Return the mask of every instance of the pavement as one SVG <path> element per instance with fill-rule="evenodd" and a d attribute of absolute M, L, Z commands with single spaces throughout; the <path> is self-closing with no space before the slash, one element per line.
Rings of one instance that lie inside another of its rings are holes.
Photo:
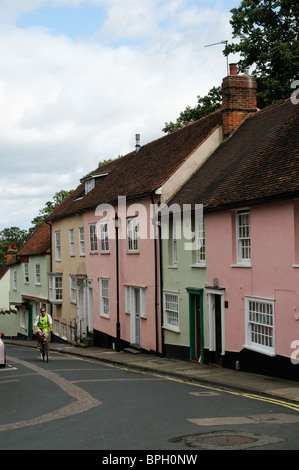
<path fill-rule="evenodd" d="M 299 403 L 299 382 L 245 372 L 241 370 L 233 370 L 207 365 L 203 365 L 195 362 L 178 360 L 157 356 L 158 355 L 137 352 L 129 348 L 127 350 L 118 352 L 114 350 L 95 347 L 85 347 L 67 344 L 55 343 L 51 343 L 50 348 L 50 353 L 54 351 L 63 354 L 74 355 L 83 358 L 93 360 L 128 369 L 173 378 L 179 380 L 200 384 L 206 386 L 238 391 L 253 394 L 263 395 L 281 400 L 285 400 Z M 19 340 L 12 340 L 5 338 L 5 344 L 36 348 L 38 342 L 28 340 L 23 341 Z"/>

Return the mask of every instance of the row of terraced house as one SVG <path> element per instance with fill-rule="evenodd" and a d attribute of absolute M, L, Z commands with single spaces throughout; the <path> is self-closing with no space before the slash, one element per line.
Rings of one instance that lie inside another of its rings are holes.
<path fill-rule="evenodd" d="M 229 74 L 222 81 L 223 104 L 221 109 L 172 133 L 144 145 L 136 135 L 136 148 L 127 155 L 101 165 L 82 180 L 73 193 L 62 203 L 56 207 L 46 222 L 41 223 L 20 251 L 9 250 L 6 269 L 1 274 L 0 289 L 2 301 L 5 297 L 6 278 L 9 286 L 6 304 L 0 314 L 0 327 L 7 336 L 32 336 L 32 321 L 42 305 L 52 315 L 54 323 L 52 341 L 91 342 L 96 346 L 121 350 L 129 347 L 164 356 L 293 379 L 299 379 L 299 181 L 298 126 L 299 106 L 290 99 L 262 110 L 256 108 L 256 80 L 253 76 L 237 74 L 235 65 L 231 64 Z"/>

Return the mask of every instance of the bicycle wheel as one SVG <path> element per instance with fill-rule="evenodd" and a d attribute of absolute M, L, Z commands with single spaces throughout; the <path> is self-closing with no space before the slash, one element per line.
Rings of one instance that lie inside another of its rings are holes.
<path fill-rule="evenodd" d="M 42 340 L 41 347 L 41 357 L 44 362 L 45 356 L 45 345 L 43 341 Z"/>

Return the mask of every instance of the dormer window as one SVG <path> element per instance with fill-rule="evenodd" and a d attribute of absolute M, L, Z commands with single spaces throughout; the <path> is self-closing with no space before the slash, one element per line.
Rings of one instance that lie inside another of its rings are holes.
<path fill-rule="evenodd" d="M 96 179 L 92 178 L 85 181 L 85 194 L 88 194 L 95 186 L 95 180 Z"/>
<path fill-rule="evenodd" d="M 85 195 L 87 195 L 90 191 L 94 189 L 101 179 L 110 173 L 110 171 L 105 172 L 91 175 L 90 174 L 80 179 L 81 183 L 84 183 L 85 187 Z M 84 195 L 81 195 L 81 197 L 84 197 Z"/>

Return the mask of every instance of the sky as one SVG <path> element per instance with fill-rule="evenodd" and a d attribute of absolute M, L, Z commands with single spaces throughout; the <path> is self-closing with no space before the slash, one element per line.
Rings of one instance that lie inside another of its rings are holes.
<path fill-rule="evenodd" d="M 96 168 L 101 161 L 127 154 L 135 148 L 135 135 L 140 133 L 141 145 L 163 136 L 162 130 L 166 122 L 174 121 L 187 106 L 194 107 L 197 103 L 197 96 L 204 96 L 214 86 L 219 86 L 227 71 L 226 59 L 222 53 L 224 46 L 221 41 L 232 41 L 231 16 L 230 10 L 239 6 L 242 0 L 0 0 L 0 231 L 7 227 L 18 227 L 26 230 L 32 226 L 31 221 L 58 191 L 75 189 L 80 183 L 80 178 Z M 229 55 L 229 62 L 238 62 L 238 57 Z M 204 46 L 221 42 L 211 47 Z"/>

